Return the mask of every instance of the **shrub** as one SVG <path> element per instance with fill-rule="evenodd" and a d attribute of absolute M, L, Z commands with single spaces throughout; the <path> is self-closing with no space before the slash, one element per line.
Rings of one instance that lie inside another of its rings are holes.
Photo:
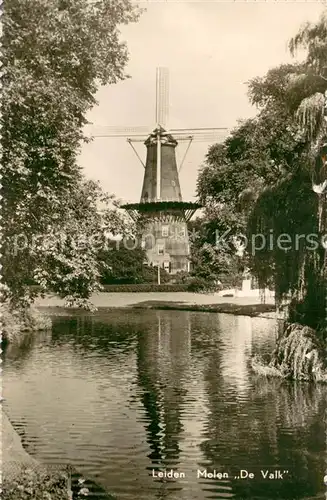
<path fill-rule="evenodd" d="M 99 253 L 98 258 L 100 266 L 101 284 L 105 285 L 114 284 L 124 284 L 157 283 L 158 268 L 150 266 L 147 262 L 146 251 L 139 247 L 130 249 L 120 245 L 120 242 L 114 241 L 110 241 L 108 250 L 103 250 Z M 168 273 L 162 268 L 160 270 L 161 283 L 168 282 L 170 278 Z"/>
<path fill-rule="evenodd" d="M 188 284 L 190 281 L 191 277 L 189 273 L 185 271 L 178 271 L 171 279 L 171 281 L 176 284 Z"/>
<path fill-rule="evenodd" d="M 203 278 L 199 277 L 192 277 L 187 285 L 187 289 L 189 292 L 202 293 L 208 293 L 213 292 L 219 289 L 219 286 L 215 283 L 213 281 L 209 281 Z"/>
<path fill-rule="evenodd" d="M 124 284 L 120 285 L 103 285 L 103 291 L 112 293 L 127 292 L 139 293 L 142 292 L 183 292 L 188 291 L 188 285 L 184 284 L 160 284 L 162 285 L 154 284 Z"/>

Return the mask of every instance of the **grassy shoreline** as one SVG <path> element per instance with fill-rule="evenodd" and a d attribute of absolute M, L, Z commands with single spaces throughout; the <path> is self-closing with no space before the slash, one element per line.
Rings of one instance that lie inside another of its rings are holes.
<path fill-rule="evenodd" d="M 146 309 L 169 310 L 194 311 L 199 312 L 208 312 L 228 314 L 249 316 L 252 317 L 262 316 L 266 313 L 275 313 L 276 309 L 274 305 L 270 304 L 247 304 L 240 305 L 227 302 L 219 304 L 187 304 L 164 301 L 145 301 L 131 306 L 129 307 L 136 309 Z"/>
<path fill-rule="evenodd" d="M 98 499 L 107 500 L 116 500 L 116 498 L 95 482 L 85 477 L 72 467 L 65 465 L 60 466 L 44 464 L 33 457 L 24 448 L 20 437 L 14 428 L 5 412 L 1 409 L 2 450 L 2 471 L 3 481 L 1 499 L 6 500 L 25 500 L 29 498 L 33 500 L 66 500 L 87 497 L 91 496 L 94 500 Z"/>
<path fill-rule="evenodd" d="M 258 316 L 265 314 L 275 317 L 276 313 L 275 305 L 272 300 L 263 305 L 257 297 L 221 297 L 216 294 L 199 294 L 183 292 L 141 293 L 138 294 L 125 292 L 121 293 L 113 293 L 101 292 L 91 297 L 91 300 L 97 309 L 133 308 L 144 309 L 177 310 L 203 312 L 210 312 L 252 316 Z M 64 309 L 65 311 L 78 311 L 77 307 L 73 309 L 65 307 L 64 301 L 54 296 L 48 296 L 36 301 L 35 305 L 39 310 L 43 310 Z"/>
<path fill-rule="evenodd" d="M 4 500 L 17 500 L 31 498 L 35 500 L 47 498 L 48 494 L 52 500 L 62 500 L 67 497 L 67 486 L 68 476 L 65 472 L 64 468 L 53 470 L 39 462 L 26 451 L 23 446 L 20 437 L 12 425 L 4 410 L 2 409 L 1 421 L 2 439 L 2 465 L 3 485 L 1 498 Z"/>
<path fill-rule="evenodd" d="M 3 303 L 0 307 L 2 323 L 2 336 L 1 340 L 3 349 L 9 344 L 22 345 L 28 336 L 36 332 L 51 329 L 52 325 L 51 319 L 39 311 L 38 308 L 33 306 L 27 309 L 23 309 L 11 310 L 7 303 Z"/>

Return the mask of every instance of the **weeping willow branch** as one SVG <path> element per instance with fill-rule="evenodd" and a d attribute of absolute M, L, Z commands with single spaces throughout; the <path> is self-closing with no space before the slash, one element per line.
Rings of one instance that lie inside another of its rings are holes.
<path fill-rule="evenodd" d="M 327 368 L 325 360 L 324 345 L 317 337 L 315 331 L 308 327 L 297 324 L 290 324 L 287 328 L 284 334 L 278 341 L 275 351 L 269 364 L 267 365 L 259 358 L 252 359 L 252 369 L 259 375 L 263 375 L 267 377 L 275 377 L 288 378 L 298 380 L 312 380 L 316 382 L 327 382 Z"/>
<path fill-rule="evenodd" d="M 249 247 L 249 259 L 251 270 L 258 280 L 260 288 L 265 288 L 268 284 L 273 283 L 277 305 L 281 304 L 285 299 L 290 303 L 289 320 L 320 330 L 326 321 L 326 283 L 322 271 L 326 257 L 326 251 L 323 246 L 322 241 L 321 223 L 318 208 L 318 198 L 312 190 L 310 175 L 301 171 L 262 192 L 253 207 L 248 222 L 248 240 L 252 242 L 255 235 L 261 235 L 261 241 L 265 241 L 264 248 L 257 250 Z M 280 243 L 282 237 L 285 244 Z"/>
<path fill-rule="evenodd" d="M 324 127 L 324 113 L 325 99 L 323 94 L 318 92 L 304 99 L 299 106 L 296 115 L 296 117 L 300 125 L 306 133 L 308 140 L 314 141 L 322 135 Z"/>

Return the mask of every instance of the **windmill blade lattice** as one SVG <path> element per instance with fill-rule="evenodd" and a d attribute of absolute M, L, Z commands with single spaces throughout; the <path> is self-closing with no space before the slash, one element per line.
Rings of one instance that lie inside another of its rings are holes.
<path fill-rule="evenodd" d="M 129 203 L 121 206 L 130 212 L 132 219 L 144 226 L 145 247 L 149 264 L 158 267 L 158 283 L 160 283 L 160 268 L 164 267 L 171 274 L 190 270 L 189 248 L 187 223 L 195 212 L 201 205 L 197 203 L 184 201 L 182 197 L 179 174 L 192 143 L 197 142 L 215 143 L 225 139 L 228 134 L 228 128 L 178 128 L 169 130 L 168 118 L 169 110 L 169 73 L 167 68 L 159 67 L 156 72 L 156 85 L 155 128 L 144 127 L 109 127 L 86 127 L 91 137 L 102 138 L 124 138 L 132 148 L 144 170 L 143 182 L 140 201 L 136 203 Z M 184 155 L 178 168 L 176 158 L 176 147 L 179 141 L 188 141 Z M 144 162 L 133 143 L 142 142 L 146 148 L 146 158 Z M 149 233 L 152 237 L 150 247 L 145 239 Z M 174 234 L 179 237 L 170 237 Z"/>
<path fill-rule="evenodd" d="M 106 137 L 140 137 L 146 136 L 151 132 L 151 128 L 147 126 L 123 127 L 124 126 L 119 127 L 111 126 L 94 126 L 90 124 L 85 127 L 86 133 L 89 133 L 89 135 L 97 138 Z"/>
<path fill-rule="evenodd" d="M 156 122 L 156 125 L 161 125 L 164 129 L 167 125 L 169 112 L 169 73 L 168 68 L 158 67 L 156 73 L 156 114 L 155 118 Z"/>

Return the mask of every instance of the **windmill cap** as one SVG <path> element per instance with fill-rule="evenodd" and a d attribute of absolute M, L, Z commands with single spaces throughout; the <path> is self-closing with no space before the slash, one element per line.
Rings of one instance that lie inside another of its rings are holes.
<path fill-rule="evenodd" d="M 177 146 L 178 144 L 177 140 L 168 132 L 162 127 L 159 125 L 158 127 L 153 130 L 144 143 L 147 146 L 154 145 L 152 144 L 157 144 L 158 136 L 159 135 L 161 140 L 161 144 L 164 145 Z"/>

